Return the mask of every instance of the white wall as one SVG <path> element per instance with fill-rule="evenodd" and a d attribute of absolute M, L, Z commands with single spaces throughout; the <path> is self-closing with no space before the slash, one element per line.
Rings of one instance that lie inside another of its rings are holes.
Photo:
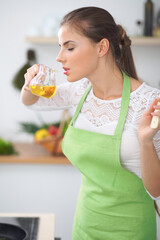
<path fill-rule="evenodd" d="M 143 8 L 144 0 L 126 1 L 128 0 L 93 0 L 69 1 L 61 0 L 57 1 L 49 0 L 30 0 L 26 1 L 22 0 L 16 0 L 12 1 L 6 0 L 0 0 L 0 7 L 0 72 L 1 80 L 0 107 L 1 111 L 0 118 L 0 136 L 7 140 L 18 141 L 33 141 L 31 137 L 19 131 L 19 121 L 26 121 L 39 122 L 38 115 L 34 112 L 29 110 L 22 105 L 20 101 L 20 93 L 11 86 L 13 76 L 26 61 L 26 51 L 29 47 L 35 49 L 37 53 L 38 63 L 42 63 L 47 65 L 51 65 L 60 70 L 61 66 L 55 61 L 56 56 L 58 52 L 58 45 L 43 45 L 37 44 L 33 45 L 24 41 L 25 37 L 28 31 L 31 26 L 40 26 L 47 13 L 54 13 L 61 18 L 63 14 L 75 8 L 89 5 L 102 7 L 107 9 L 114 17 L 117 22 L 123 25 L 130 35 L 136 34 L 136 27 L 135 20 L 143 20 Z M 74 167 L 70 166 L 55 166 L 15 165 L 5 165 L 0 165 L 0 188 L 1 192 L 0 203 L 0 212 L 56 212 L 56 235 L 61 236 L 63 240 L 71 240 L 71 231 L 75 206 L 80 183 L 80 175 Z M 159 88 L 160 76 L 160 69 L 159 64 L 160 46 L 147 47 L 133 46 L 133 53 L 139 76 L 144 80 L 154 86 Z M 41 117 L 47 122 L 52 122 L 60 119 L 61 111 L 40 113 Z M 160 7 L 160 0 L 154 0 L 156 12 Z M 65 81 L 65 77 L 63 75 L 58 83 Z"/>

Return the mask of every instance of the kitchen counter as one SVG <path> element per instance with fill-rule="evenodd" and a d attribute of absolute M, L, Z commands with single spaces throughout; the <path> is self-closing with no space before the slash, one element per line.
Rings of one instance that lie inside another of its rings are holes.
<path fill-rule="evenodd" d="M 19 154 L 17 155 L 0 156 L 0 163 L 17 163 L 34 164 L 70 164 L 69 160 L 64 156 L 59 156 L 53 155 L 39 145 L 32 143 L 13 143 L 13 145 L 15 149 Z"/>
<path fill-rule="evenodd" d="M 54 214 L 47 214 L 49 213 L 44 214 L 38 213 L 34 214 L 24 213 L 0 213 L 0 217 L 38 217 L 40 219 L 39 224 L 38 236 L 38 240 L 53 240 L 54 238 L 54 234 L 55 218 Z"/>

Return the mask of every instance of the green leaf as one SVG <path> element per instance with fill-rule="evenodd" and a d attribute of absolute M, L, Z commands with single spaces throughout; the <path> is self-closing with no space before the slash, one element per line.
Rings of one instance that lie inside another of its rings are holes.
<path fill-rule="evenodd" d="M 33 123 L 22 123 L 24 122 L 20 123 L 21 129 L 21 130 L 30 134 L 34 134 L 35 132 L 41 128 L 41 127 Z"/>
<path fill-rule="evenodd" d="M 45 123 L 41 125 L 38 125 L 34 123 L 29 122 L 31 123 L 20 122 L 22 123 L 19 123 L 21 127 L 21 131 L 23 131 L 29 134 L 35 134 L 35 132 L 42 128 L 44 128 L 48 130 L 48 129 L 50 125 L 55 125 L 53 126 L 59 127 L 60 123 L 59 122 L 53 123 L 49 123 L 47 124 Z"/>
<path fill-rule="evenodd" d="M 1 137 L 0 140 L 0 155 L 7 155 L 14 154 L 18 154 L 15 150 L 11 142 L 4 141 Z"/>

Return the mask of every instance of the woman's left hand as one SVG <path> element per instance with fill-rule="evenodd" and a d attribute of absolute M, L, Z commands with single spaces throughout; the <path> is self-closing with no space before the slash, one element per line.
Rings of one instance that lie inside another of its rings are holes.
<path fill-rule="evenodd" d="M 158 102 L 160 102 L 160 99 L 155 99 L 148 109 L 144 112 L 140 120 L 138 131 L 138 135 L 139 141 L 145 143 L 153 141 L 153 138 L 156 133 L 160 130 L 160 111 L 153 112 L 157 109 L 160 110 L 160 105 L 157 105 Z M 151 123 L 153 115 L 154 116 L 158 116 L 159 118 L 159 123 L 157 128 L 155 129 L 151 128 Z"/>

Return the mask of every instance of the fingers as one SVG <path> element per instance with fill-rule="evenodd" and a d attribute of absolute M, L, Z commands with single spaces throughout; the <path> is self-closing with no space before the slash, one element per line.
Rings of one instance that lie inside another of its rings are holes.
<path fill-rule="evenodd" d="M 29 85 L 32 79 L 37 75 L 39 71 L 40 65 L 36 64 L 33 65 L 33 66 L 27 69 L 27 73 L 24 75 L 25 81 L 25 87 L 29 87 Z"/>
<path fill-rule="evenodd" d="M 151 115 L 149 114 L 154 113 L 155 109 L 160 110 L 160 105 L 157 104 L 160 104 L 160 98 L 157 98 L 157 100 L 156 98 L 145 112 L 148 116 L 148 114 Z"/>
<path fill-rule="evenodd" d="M 153 105 L 153 108 L 156 110 L 154 111 L 159 111 L 160 109 L 160 101 L 158 101 L 156 105 Z"/>
<path fill-rule="evenodd" d="M 155 108 L 154 112 L 151 113 L 152 116 L 160 116 L 160 106 L 155 106 Z"/>
<path fill-rule="evenodd" d="M 157 103 L 154 105 L 153 106 L 154 112 L 150 114 L 152 114 L 153 115 L 157 113 L 157 112 L 160 113 L 160 99 L 158 97 L 158 100 L 157 98 L 155 102 Z"/>

